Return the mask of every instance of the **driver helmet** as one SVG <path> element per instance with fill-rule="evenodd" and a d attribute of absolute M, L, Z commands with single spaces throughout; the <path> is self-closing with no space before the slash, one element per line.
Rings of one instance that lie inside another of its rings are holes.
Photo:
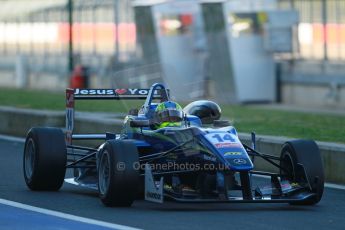
<path fill-rule="evenodd" d="M 157 125 L 156 126 L 157 129 L 167 127 L 172 127 L 181 126 L 182 124 L 183 116 L 183 112 L 182 108 L 178 103 L 171 101 L 166 101 L 161 103 L 156 107 L 155 112 L 155 117 Z"/>

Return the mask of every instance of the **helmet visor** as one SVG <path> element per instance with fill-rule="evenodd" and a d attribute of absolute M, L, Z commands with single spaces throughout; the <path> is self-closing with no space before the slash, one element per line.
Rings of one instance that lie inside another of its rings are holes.
<path fill-rule="evenodd" d="M 182 111 L 167 109 L 162 111 L 157 114 L 158 118 L 157 116 L 159 122 L 179 122 L 183 120 L 183 113 Z"/>

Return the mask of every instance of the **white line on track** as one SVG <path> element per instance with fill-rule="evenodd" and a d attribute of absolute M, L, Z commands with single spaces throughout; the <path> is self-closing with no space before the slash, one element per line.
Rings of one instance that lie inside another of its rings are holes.
<path fill-rule="evenodd" d="M 345 185 L 334 184 L 330 183 L 325 183 L 325 187 L 335 189 L 345 190 Z"/>
<path fill-rule="evenodd" d="M 84 223 L 88 224 L 95 225 L 112 229 L 125 230 L 138 230 L 138 228 L 135 228 L 123 225 L 115 224 L 96 220 L 82 217 L 64 213 L 50 210 L 36 207 L 20 203 L 7 200 L 3 199 L 0 199 L 0 204 L 2 204 L 14 207 L 44 214 L 61 218 L 70 220 Z"/>
<path fill-rule="evenodd" d="M 0 139 L 8 141 L 17 142 L 23 143 L 25 142 L 25 138 L 16 137 L 4 135 L 0 134 Z"/>
<path fill-rule="evenodd" d="M 10 141 L 23 143 L 25 142 L 25 138 L 13 137 L 14 136 L 1 135 L 0 133 L 0 139 Z M 325 187 L 335 189 L 345 190 L 345 185 L 334 184 L 330 183 L 325 183 Z M 268 176 L 260 175 L 255 175 L 255 176 L 264 178 L 268 178 Z"/>

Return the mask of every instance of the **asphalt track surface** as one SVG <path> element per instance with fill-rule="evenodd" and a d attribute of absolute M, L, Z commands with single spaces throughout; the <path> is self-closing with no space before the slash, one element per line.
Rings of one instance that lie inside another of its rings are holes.
<path fill-rule="evenodd" d="M 3 140 L 0 139 L 0 199 L 4 199 L 55 211 L 112 223 L 145 229 L 262 229 L 345 229 L 345 190 L 327 188 L 320 203 L 314 206 L 291 206 L 287 204 L 183 204 L 169 202 L 162 205 L 141 201 L 136 201 L 131 208 L 107 208 L 102 205 L 96 192 L 84 189 L 65 183 L 59 192 L 35 192 L 29 191 L 25 184 L 22 173 L 22 159 L 23 143 Z M 11 226 L 10 220 L 26 224 L 25 219 L 21 219 L 20 210 L 16 219 L 0 206 L 0 229 L 17 229 Z M 71 223 L 64 226 L 65 227 L 42 225 L 42 229 L 85 229 L 82 227 L 77 227 Z"/>

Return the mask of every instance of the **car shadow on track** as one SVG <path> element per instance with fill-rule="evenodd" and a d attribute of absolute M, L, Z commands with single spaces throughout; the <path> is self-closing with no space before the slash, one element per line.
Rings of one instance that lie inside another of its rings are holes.
<path fill-rule="evenodd" d="M 150 202 L 144 201 L 137 201 L 133 203 L 133 208 L 140 209 L 147 209 L 152 211 L 171 212 L 178 212 L 182 211 L 189 212 L 213 212 L 211 211 L 217 212 L 221 211 L 252 212 L 259 212 L 257 211 L 263 212 L 268 211 L 266 212 L 278 211 L 282 212 L 287 211 L 311 211 L 311 212 L 315 210 L 315 206 L 294 206 L 287 204 L 232 204 L 216 203 L 212 204 L 208 203 L 188 204 L 170 202 L 166 202 L 163 204 L 155 204 Z"/>
<path fill-rule="evenodd" d="M 84 196 L 98 198 L 98 192 L 95 190 L 84 188 L 72 185 L 64 185 L 64 186 L 61 191 L 63 191 L 63 192 L 75 195 L 79 195 Z"/>

